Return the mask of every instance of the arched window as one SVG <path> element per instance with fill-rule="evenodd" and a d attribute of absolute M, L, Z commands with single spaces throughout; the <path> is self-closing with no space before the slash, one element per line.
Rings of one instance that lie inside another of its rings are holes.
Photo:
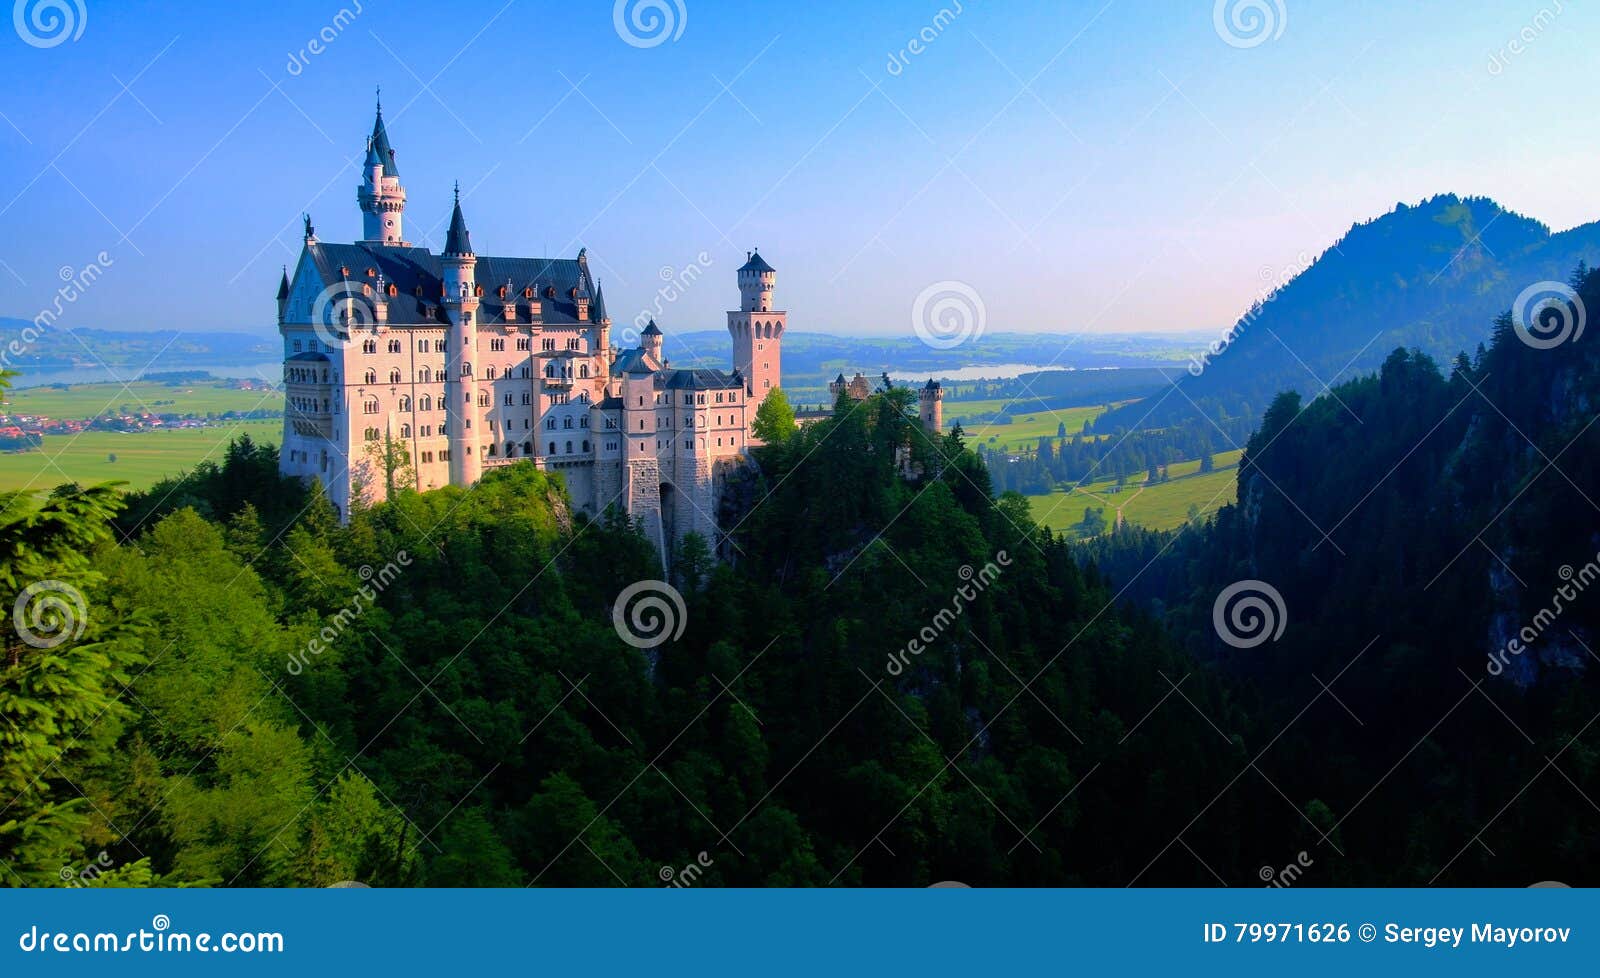
<path fill-rule="evenodd" d="M 589 376 L 589 370 L 587 364 L 582 364 L 579 368 L 579 377 L 586 380 Z"/>
<path fill-rule="evenodd" d="M 365 429 L 364 436 L 366 441 L 376 441 L 379 437 L 379 429 L 371 427 Z"/>
<path fill-rule="evenodd" d="M 367 369 L 364 374 L 364 382 L 368 384 L 375 384 L 377 381 L 377 376 L 376 371 L 372 369 Z"/>
<path fill-rule="evenodd" d="M 472 365 L 468 362 L 463 362 L 461 366 L 461 377 L 472 377 Z"/>
<path fill-rule="evenodd" d="M 397 368 L 392 368 L 388 377 L 391 384 L 397 384 L 401 383 L 402 377 L 401 371 Z"/>
<path fill-rule="evenodd" d="M 563 428 L 570 430 L 573 426 L 573 420 L 570 416 L 563 418 Z"/>
<path fill-rule="evenodd" d="M 556 419 L 552 416 L 547 418 L 545 426 L 547 430 L 555 430 L 557 426 Z"/>
<path fill-rule="evenodd" d="M 505 445 L 505 455 L 509 458 L 515 456 L 515 443 L 509 440 Z"/>
<path fill-rule="evenodd" d="M 572 445 L 574 444 L 570 441 L 565 442 L 566 454 L 571 454 L 573 450 Z"/>
<path fill-rule="evenodd" d="M 412 437 L 412 427 L 408 424 L 401 424 L 399 431 L 399 438 L 408 439 Z"/>
<path fill-rule="evenodd" d="M 487 407 L 490 403 L 490 395 L 486 392 L 480 392 L 478 402 L 479 407 Z"/>
<path fill-rule="evenodd" d="M 587 440 L 583 440 L 581 444 L 582 451 L 586 453 L 589 452 L 590 448 L 589 442 Z"/>
<path fill-rule="evenodd" d="M 363 402 L 363 412 L 366 414 L 378 414 L 380 411 L 380 406 L 378 400 L 374 399 L 369 399 Z"/>
<path fill-rule="evenodd" d="M 391 340 L 388 344 L 388 351 L 391 353 L 400 353 L 402 349 L 401 342 L 398 340 Z"/>
<path fill-rule="evenodd" d="M 549 444 L 549 454 L 553 455 L 556 454 L 557 448 L 556 443 L 552 440 Z"/>
<path fill-rule="evenodd" d="M 426 412 L 432 410 L 432 401 L 429 395 L 424 394 L 419 397 L 418 410 Z"/>
<path fill-rule="evenodd" d="M 398 411 L 408 412 L 412 410 L 412 399 L 407 395 L 403 395 L 399 398 L 398 405 Z"/>
<path fill-rule="evenodd" d="M 427 367 L 421 367 L 418 372 L 418 380 L 422 383 L 430 383 L 432 380 L 431 370 Z"/>
<path fill-rule="evenodd" d="M 496 379 L 497 374 L 496 369 L 492 364 L 486 368 L 486 379 L 491 380 Z"/>
<path fill-rule="evenodd" d="M 533 455 L 533 444 L 530 440 L 523 443 L 523 454 L 527 456 Z"/>

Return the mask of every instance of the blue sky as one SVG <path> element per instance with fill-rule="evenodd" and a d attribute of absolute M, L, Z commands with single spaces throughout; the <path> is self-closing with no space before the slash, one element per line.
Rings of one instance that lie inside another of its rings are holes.
<path fill-rule="evenodd" d="M 721 329 L 745 250 L 756 245 L 779 270 L 778 304 L 791 312 L 791 329 L 909 336 L 913 302 L 932 282 L 960 281 L 983 299 L 987 330 L 1133 331 L 1209 328 L 1232 321 L 1267 276 L 1325 248 L 1352 223 L 1441 191 L 1482 194 L 1561 229 L 1600 217 L 1600 132 L 1583 121 L 1600 16 L 1569 1 L 1486 3 L 1256 0 L 1270 27 L 1264 39 L 1217 29 L 1212 2 L 981 0 L 772 3 L 660 0 L 671 36 L 624 41 L 610 1 L 431 4 L 365 0 L 226 5 L 63 0 L 81 34 L 44 48 L 23 42 L 24 28 L 0 31 L 0 314 L 30 319 L 54 299 L 59 271 L 111 256 L 105 276 L 66 312 L 63 325 L 272 332 L 278 267 L 295 260 L 304 210 L 326 240 L 360 237 L 355 188 L 378 83 L 408 195 L 407 237 L 438 247 L 458 179 L 475 246 L 483 254 L 567 254 L 587 245 L 618 321 L 653 303 L 663 272 L 709 257 L 705 275 L 660 317 L 668 330 Z M 305 50 L 326 32 L 322 54 Z"/>

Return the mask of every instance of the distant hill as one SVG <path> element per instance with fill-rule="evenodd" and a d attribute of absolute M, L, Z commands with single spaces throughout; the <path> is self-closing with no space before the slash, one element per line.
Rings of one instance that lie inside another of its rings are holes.
<path fill-rule="evenodd" d="M 5 358 L 10 369 L 53 369 L 107 365 L 142 367 L 158 357 L 165 364 L 179 361 L 220 363 L 251 362 L 276 358 L 281 348 L 276 339 L 255 334 L 229 332 L 125 331 L 86 328 L 68 329 L 55 327 L 36 332 L 28 320 L 0 317 L 0 350 L 17 340 L 23 351 Z"/>
<path fill-rule="evenodd" d="M 1122 426 L 1174 424 L 1197 416 L 1197 406 L 1215 418 L 1257 418 L 1278 391 L 1292 389 L 1312 398 L 1331 385 L 1375 370 L 1396 347 L 1417 348 L 1444 362 L 1489 340 L 1490 323 L 1527 287 L 1542 280 L 1566 281 L 1580 261 L 1600 262 L 1600 222 L 1556 234 L 1536 220 L 1506 210 L 1490 199 L 1442 195 L 1357 225 L 1310 266 L 1238 322 L 1232 343 L 1200 365 L 1198 377 L 1186 370 L 1159 406 L 1129 406 L 1101 417 L 1095 426 L 1104 432 Z"/>
<path fill-rule="evenodd" d="M 871 375 L 886 368 L 914 374 L 1005 364 L 1026 364 L 1067 368 L 1180 366 L 1184 352 L 1206 341 L 1210 334 L 1102 333 L 1084 334 L 991 332 L 947 350 L 931 348 L 911 333 L 909 326 L 904 337 L 850 337 L 792 329 L 784 336 L 783 363 L 786 385 L 825 382 L 841 371 L 860 370 Z M 676 333 L 668 329 L 664 341 L 665 354 L 676 365 L 725 366 L 731 353 L 731 342 L 725 330 Z"/>

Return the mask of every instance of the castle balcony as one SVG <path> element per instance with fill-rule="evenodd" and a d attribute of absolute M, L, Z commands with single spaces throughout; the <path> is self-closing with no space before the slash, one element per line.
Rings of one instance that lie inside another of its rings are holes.
<path fill-rule="evenodd" d="M 319 437 L 331 439 L 333 435 L 331 406 L 334 395 L 331 384 L 295 382 L 285 384 L 285 418 L 297 434 L 307 437 Z"/>
<path fill-rule="evenodd" d="M 544 386 L 566 389 L 570 389 L 573 384 L 573 379 L 570 372 L 562 372 L 556 375 L 544 375 L 543 380 Z"/>

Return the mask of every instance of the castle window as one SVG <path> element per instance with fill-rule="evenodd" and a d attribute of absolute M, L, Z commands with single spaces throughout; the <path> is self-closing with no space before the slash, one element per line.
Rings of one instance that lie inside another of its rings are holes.
<path fill-rule="evenodd" d="M 519 351 L 528 351 L 530 348 L 530 340 L 524 336 L 517 339 L 516 348 Z"/>
<path fill-rule="evenodd" d="M 432 375 L 431 370 L 427 367 L 423 367 L 418 369 L 418 381 L 421 383 L 430 383 L 432 380 Z"/>
<path fill-rule="evenodd" d="M 490 395 L 486 392 L 481 392 L 479 396 L 478 405 L 481 407 L 486 407 L 490 405 Z"/>
<path fill-rule="evenodd" d="M 496 369 L 493 365 L 486 368 L 486 379 L 491 380 L 496 379 L 497 374 Z"/>
<path fill-rule="evenodd" d="M 397 354 L 402 352 L 402 345 L 400 340 L 391 340 L 388 344 L 388 352 Z"/>
<path fill-rule="evenodd" d="M 504 396 L 504 404 L 507 406 L 511 406 L 513 403 L 513 395 L 510 393 L 506 393 Z"/>
<path fill-rule="evenodd" d="M 548 454 L 554 455 L 557 451 L 557 444 L 552 440 L 549 444 L 549 450 Z"/>
<path fill-rule="evenodd" d="M 509 458 L 515 456 L 515 442 L 507 441 L 505 447 L 505 455 Z"/>
<path fill-rule="evenodd" d="M 587 379 L 589 375 L 588 365 L 582 364 L 579 369 L 579 375 L 580 379 Z"/>
<path fill-rule="evenodd" d="M 401 371 L 397 368 L 390 370 L 389 379 L 390 384 L 397 384 L 401 383 L 402 376 Z"/>
<path fill-rule="evenodd" d="M 523 392 L 521 396 L 521 402 L 523 405 L 527 405 L 531 404 L 531 394 L 527 392 Z M 508 399 L 508 403 L 510 403 Z"/>
<path fill-rule="evenodd" d="M 428 350 L 428 345 L 426 340 L 418 340 L 418 352 L 426 353 Z"/>
<path fill-rule="evenodd" d="M 587 415 L 585 415 L 580 417 L 580 427 L 587 429 L 589 426 L 589 420 Z"/>
<path fill-rule="evenodd" d="M 406 395 L 402 395 L 399 399 L 398 404 L 398 410 L 408 412 L 412 410 L 412 401 L 410 397 Z"/>
<path fill-rule="evenodd" d="M 472 377 L 472 367 L 470 362 L 463 362 L 461 366 L 461 377 Z"/>
<path fill-rule="evenodd" d="M 494 443 L 490 443 L 487 447 L 487 454 L 491 457 L 497 457 L 497 447 Z"/>
<path fill-rule="evenodd" d="M 364 374 L 364 382 L 367 384 L 375 384 L 377 381 L 377 376 L 376 371 L 372 369 L 367 369 Z"/>
<path fill-rule="evenodd" d="M 573 450 L 573 444 L 570 440 L 565 443 L 566 454 L 572 454 Z"/>
<path fill-rule="evenodd" d="M 302 352 L 302 341 L 298 340 L 294 340 L 292 346 L 293 352 Z"/>
<path fill-rule="evenodd" d="M 447 342 L 443 339 L 436 339 L 434 345 L 434 352 L 447 352 Z"/>
<path fill-rule="evenodd" d="M 363 402 L 363 412 L 366 414 L 376 414 L 380 412 L 379 402 L 375 399 L 370 399 Z"/>
<path fill-rule="evenodd" d="M 530 456 L 534 454 L 533 443 L 530 441 L 524 441 L 522 449 L 523 455 Z"/>
<path fill-rule="evenodd" d="M 379 437 L 379 429 L 370 427 L 365 429 L 364 434 L 364 439 L 367 441 L 376 441 Z"/>
<path fill-rule="evenodd" d="M 495 338 L 490 341 L 491 352 L 499 352 L 504 350 L 504 340 L 499 338 Z"/>
<path fill-rule="evenodd" d="M 548 417 L 545 426 L 547 430 L 555 430 L 557 426 L 556 418 L 552 417 Z"/>
<path fill-rule="evenodd" d="M 412 427 L 408 424 L 401 424 L 399 432 L 399 437 L 407 439 L 412 438 Z"/>
<path fill-rule="evenodd" d="M 573 419 L 569 416 L 563 419 L 563 428 L 570 430 L 573 426 Z"/>
<path fill-rule="evenodd" d="M 420 396 L 418 405 L 418 409 L 425 412 L 432 410 L 432 404 L 431 397 L 425 394 Z"/>

